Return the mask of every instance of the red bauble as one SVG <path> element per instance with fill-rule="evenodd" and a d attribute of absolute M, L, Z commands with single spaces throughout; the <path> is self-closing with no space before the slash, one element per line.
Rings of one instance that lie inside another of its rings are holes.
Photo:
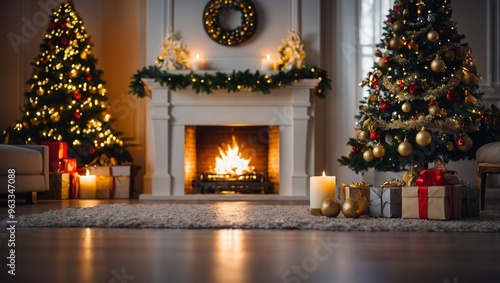
<path fill-rule="evenodd" d="M 53 22 L 52 22 L 48 25 L 48 29 L 50 30 L 54 30 L 56 28 L 56 24 Z"/>
<path fill-rule="evenodd" d="M 62 29 L 66 29 L 67 25 L 64 23 L 62 23 L 61 26 Z"/>
<path fill-rule="evenodd" d="M 378 86 L 378 82 L 379 81 L 375 80 L 371 83 L 371 87 L 374 89 L 376 89 Z"/>
<path fill-rule="evenodd" d="M 400 9 L 399 10 L 399 6 L 395 6 L 397 5 L 393 6 L 393 11 L 396 11 L 394 12 L 399 13 Z"/>
<path fill-rule="evenodd" d="M 434 100 L 433 100 L 428 103 L 428 107 L 432 107 L 432 106 L 436 105 L 436 101 Z"/>
<path fill-rule="evenodd" d="M 451 101 L 449 102 L 455 103 L 459 101 L 460 97 L 460 95 L 458 91 L 454 89 L 452 89 L 446 93 L 446 100 Z"/>
<path fill-rule="evenodd" d="M 390 24 L 392 23 L 392 17 L 388 16 L 387 19 L 387 23 Z"/>
<path fill-rule="evenodd" d="M 77 92 L 74 92 L 73 97 L 75 100 L 80 100 L 82 96 L 80 92 L 79 91 L 75 91 Z"/>
<path fill-rule="evenodd" d="M 483 117 L 483 121 L 486 123 L 489 123 L 490 121 L 490 116 L 486 115 Z"/>
<path fill-rule="evenodd" d="M 62 38 L 64 39 L 61 39 L 61 42 L 62 46 L 67 46 L 69 42 L 70 41 L 66 38 Z"/>
<path fill-rule="evenodd" d="M 405 86 L 405 84 L 403 80 L 398 80 L 397 85 L 400 89 L 403 89 Z"/>
<path fill-rule="evenodd" d="M 467 126 L 465 122 L 462 122 L 461 126 L 464 130 L 466 127 Z"/>
<path fill-rule="evenodd" d="M 91 82 L 93 78 L 91 77 L 93 76 L 90 75 L 86 76 L 86 80 L 87 82 Z"/>
<path fill-rule="evenodd" d="M 371 132 L 370 135 L 370 139 L 372 140 L 376 140 L 380 139 L 380 133 L 373 131 L 375 132 Z"/>
<path fill-rule="evenodd" d="M 73 115 L 75 119 L 80 119 L 81 117 L 81 113 L 79 112 L 74 112 Z"/>
<path fill-rule="evenodd" d="M 352 151 L 353 155 L 355 155 L 359 154 L 360 150 L 361 152 L 362 147 L 358 145 L 359 146 L 352 146 Z"/>
<path fill-rule="evenodd" d="M 386 101 L 384 101 L 380 103 L 379 108 L 380 110 L 385 111 L 389 110 L 390 108 L 390 103 Z"/>
<path fill-rule="evenodd" d="M 96 150 L 95 146 L 94 148 L 93 146 L 90 150 L 89 148 L 89 154 L 91 155 L 95 154 Z"/>
<path fill-rule="evenodd" d="M 393 59 L 390 57 L 386 57 L 384 58 L 384 62 L 386 65 L 390 65 L 392 63 Z"/>
<path fill-rule="evenodd" d="M 409 90 L 410 94 L 415 95 L 415 96 L 421 94 L 422 90 L 422 86 L 417 82 L 412 82 L 409 88 Z"/>
<path fill-rule="evenodd" d="M 457 145 L 459 146 L 463 146 L 465 144 L 465 140 L 464 140 L 463 136 L 459 136 L 457 139 Z"/>

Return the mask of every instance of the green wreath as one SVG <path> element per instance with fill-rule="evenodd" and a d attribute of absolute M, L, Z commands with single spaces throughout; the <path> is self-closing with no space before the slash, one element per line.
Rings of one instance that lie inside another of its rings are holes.
<path fill-rule="evenodd" d="M 208 2 L 204 9 L 203 20 L 204 28 L 210 38 L 219 44 L 224 45 L 233 46 L 238 45 L 248 40 L 255 33 L 257 26 L 257 15 L 256 10 L 252 2 L 247 0 L 213 0 Z M 233 29 L 226 29 L 220 25 L 219 15 L 223 10 L 229 8 L 241 12 L 242 16 L 241 19 L 241 25 Z"/>

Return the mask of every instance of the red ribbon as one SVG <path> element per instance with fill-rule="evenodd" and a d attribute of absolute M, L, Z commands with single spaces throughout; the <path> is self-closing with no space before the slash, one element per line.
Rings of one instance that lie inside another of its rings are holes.
<path fill-rule="evenodd" d="M 110 199 L 114 199 L 115 197 L 115 179 L 113 175 L 112 165 L 111 167 L 110 165 L 110 174 L 112 178 L 112 187 L 110 193 Z"/>
<path fill-rule="evenodd" d="M 440 186 L 445 184 L 445 179 L 443 175 L 442 174 L 443 172 L 439 170 L 431 169 L 427 169 L 420 172 L 420 176 L 416 181 L 417 186 L 421 187 L 434 186 Z"/>
<path fill-rule="evenodd" d="M 427 186 L 421 187 L 419 185 L 418 190 L 418 200 L 419 218 L 422 219 L 427 219 L 428 217 L 428 188 Z"/>

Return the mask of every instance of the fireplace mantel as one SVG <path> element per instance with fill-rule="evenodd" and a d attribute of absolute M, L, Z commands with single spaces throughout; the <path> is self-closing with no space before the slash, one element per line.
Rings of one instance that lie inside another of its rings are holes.
<path fill-rule="evenodd" d="M 167 86 L 163 86 L 151 79 L 142 79 L 151 91 L 151 95 L 148 99 L 146 133 L 146 164 L 144 180 L 144 192 L 139 198 L 144 199 L 162 199 L 185 195 L 184 180 L 184 145 L 185 125 L 275 125 L 280 127 L 280 187 L 279 196 L 290 197 L 305 197 L 309 195 L 308 182 L 313 170 L 308 170 L 308 164 L 313 164 L 314 108 L 311 103 L 312 99 L 311 91 L 318 83 L 318 79 L 308 79 L 300 80 L 292 86 L 287 86 L 273 91 L 268 95 L 243 90 L 236 93 L 229 93 L 225 90 L 220 90 L 210 94 L 198 94 L 192 89 L 170 91 Z"/>

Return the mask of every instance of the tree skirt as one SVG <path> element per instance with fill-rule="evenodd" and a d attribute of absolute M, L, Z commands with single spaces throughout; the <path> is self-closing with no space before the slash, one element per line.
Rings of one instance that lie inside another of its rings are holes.
<path fill-rule="evenodd" d="M 308 215 L 306 205 L 270 205 L 244 204 L 235 202 L 208 204 L 106 204 L 85 208 L 74 208 L 55 210 L 42 213 L 17 217 L 16 227 L 88 227 L 111 228 L 161 228 L 184 229 L 230 228 L 241 229 L 291 229 L 337 231 L 432 231 L 455 232 L 500 232 L 500 210 L 483 210 L 479 218 L 474 218 L 446 221 L 437 220 L 372 218 L 365 216 L 355 219 L 346 218 L 341 214 L 336 218 L 321 217 Z M 10 225 L 4 219 L 0 224 L 4 227 Z"/>

